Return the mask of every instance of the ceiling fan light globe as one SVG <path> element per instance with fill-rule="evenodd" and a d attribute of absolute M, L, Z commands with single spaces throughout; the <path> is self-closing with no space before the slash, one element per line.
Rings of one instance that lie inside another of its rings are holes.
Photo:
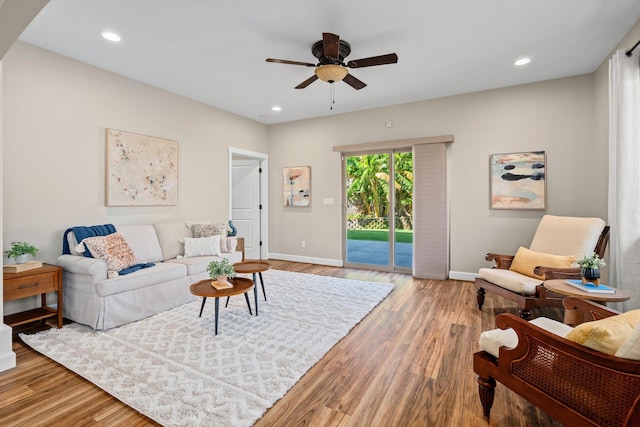
<path fill-rule="evenodd" d="M 317 77 L 321 80 L 332 83 L 343 80 L 348 73 L 348 71 L 346 68 L 339 65 L 331 64 L 326 65 L 322 65 L 317 67 L 314 71 Z"/>

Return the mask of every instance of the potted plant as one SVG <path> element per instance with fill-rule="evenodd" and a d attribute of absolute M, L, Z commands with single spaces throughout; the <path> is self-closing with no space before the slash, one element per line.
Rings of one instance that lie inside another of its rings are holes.
<path fill-rule="evenodd" d="M 13 241 L 12 245 L 10 250 L 5 251 L 5 256 L 8 258 L 15 258 L 16 264 L 22 264 L 28 262 L 28 255 L 35 257 L 38 250 L 36 247 L 26 242 L 17 241 Z"/>
<path fill-rule="evenodd" d="M 226 278 L 235 276 L 235 270 L 233 266 L 229 263 L 228 259 L 224 258 L 220 261 L 212 261 L 208 264 L 207 269 L 210 277 L 216 282 L 220 284 L 229 284 Z"/>
<path fill-rule="evenodd" d="M 594 252 L 589 255 L 586 255 L 582 258 L 577 260 L 576 262 L 581 268 L 582 283 L 586 283 L 590 282 L 596 285 L 599 285 L 600 273 L 600 268 L 606 265 L 605 261 L 598 256 L 595 252 Z"/>

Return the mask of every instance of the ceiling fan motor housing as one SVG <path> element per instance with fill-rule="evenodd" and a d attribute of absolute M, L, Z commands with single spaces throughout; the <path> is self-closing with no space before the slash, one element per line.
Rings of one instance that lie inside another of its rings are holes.
<path fill-rule="evenodd" d="M 337 58 L 326 57 L 324 54 L 323 39 L 313 44 L 312 49 L 312 53 L 319 61 L 319 65 L 325 65 L 329 64 L 344 65 L 344 59 L 351 53 L 351 49 L 350 45 L 346 41 L 340 40 L 339 43 L 339 57 Z"/>

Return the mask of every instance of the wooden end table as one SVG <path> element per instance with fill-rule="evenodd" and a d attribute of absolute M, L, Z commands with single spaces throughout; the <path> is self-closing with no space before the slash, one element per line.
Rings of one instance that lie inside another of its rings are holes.
<path fill-rule="evenodd" d="M 203 299 L 199 315 L 201 317 L 207 298 L 215 298 L 215 336 L 218 332 L 219 304 L 219 297 L 229 297 L 235 295 L 244 294 L 249 310 L 250 315 L 252 315 L 251 307 L 248 296 L 248 292 L 252 289 L 254 289 L 254 294 L 257 314 L 257 306 L 258 302 L 257 295 L 253 281 L 247 278 L 229 278 L 228 281 L 234 286 L 226 289 L 217 289 L 211 285 L 213 279 L 208 279 L 200 281 L 191 285 L 190 290 L 193 295 L 203 297 Z"/>
<path fill-rule="evenodd" d="M 38 320 L 44 320 L 50 318 L 55 318 L 57 327 L 61 329 L 63 322 L 62 268 L 58 266 L 44 263 L 41 267 L 15 273 L 3 273 L 3 301 L 9 301 L 28 297 L 36 295 L 40 295 L 41 303 L 40 307 L 22 312 L 4 316 L 4 323 L 10 326 L 15 326 L 20 325 Z M 57 309 L 52 308 L 47 305 L 46 296 L 48 292 L 57 292 Z"/>
<path fill-rule="evenodd" d="M 271 266 L 269 262 L 260 260 L 247 260 L 237 263 L 233 264 L 236 273 L 247 274 L 252 274 L 253 280 L 255 284 L 257 284 L 256 277 L 256 273 L 258 275 L 262 289 L 264 300 L 267 301 L 264 285 L 262 274 L 266 270 L 270 269 Z M 257 308 L 256 310 L 256 316 L 257 314 Z"/>
<path fill-rule="evenodd" d="M 566 283 L 566 279 L 551 279 L 543 282 L 544 287 L 550 291 L 561 295 L 572 296 L 602 303 L 606 305 L 606 302 L 619 302 L 628 300 L 631 296 L 623 290 L 606 285 L 616 291 L 612 294 L 608 293 L 591 293 L 583 291 Z M 573 310 L 565 309 L 564 320 L 564 324 L 573 325 L 574 326 L 583 322 L 582 313 L 578 310 Z"/>

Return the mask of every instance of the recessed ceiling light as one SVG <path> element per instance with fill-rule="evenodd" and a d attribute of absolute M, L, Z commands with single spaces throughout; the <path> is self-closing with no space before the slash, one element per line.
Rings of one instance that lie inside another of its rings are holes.
<path fill-rule="evenodd" d="M 122 39 L 121 38 L 118 34 L 112 32 L 106 31 L 101 33 L 102 37 L 110 41 L 117 42 L 118 42 Z"/>
<path fill-rule="evenodd" d="M 277 112 L 282 110 L 283 109 L 279 106 L 273 106 L 272 109 L 272 111 L 276 111 Z"/>
<path fill-rule="evenodd" d="M 518 66 L 522 66 L 527 64 L 532 60 L 529 58 L 524 57 L 519 59 L 514 62 L 514 65 Z"/>

